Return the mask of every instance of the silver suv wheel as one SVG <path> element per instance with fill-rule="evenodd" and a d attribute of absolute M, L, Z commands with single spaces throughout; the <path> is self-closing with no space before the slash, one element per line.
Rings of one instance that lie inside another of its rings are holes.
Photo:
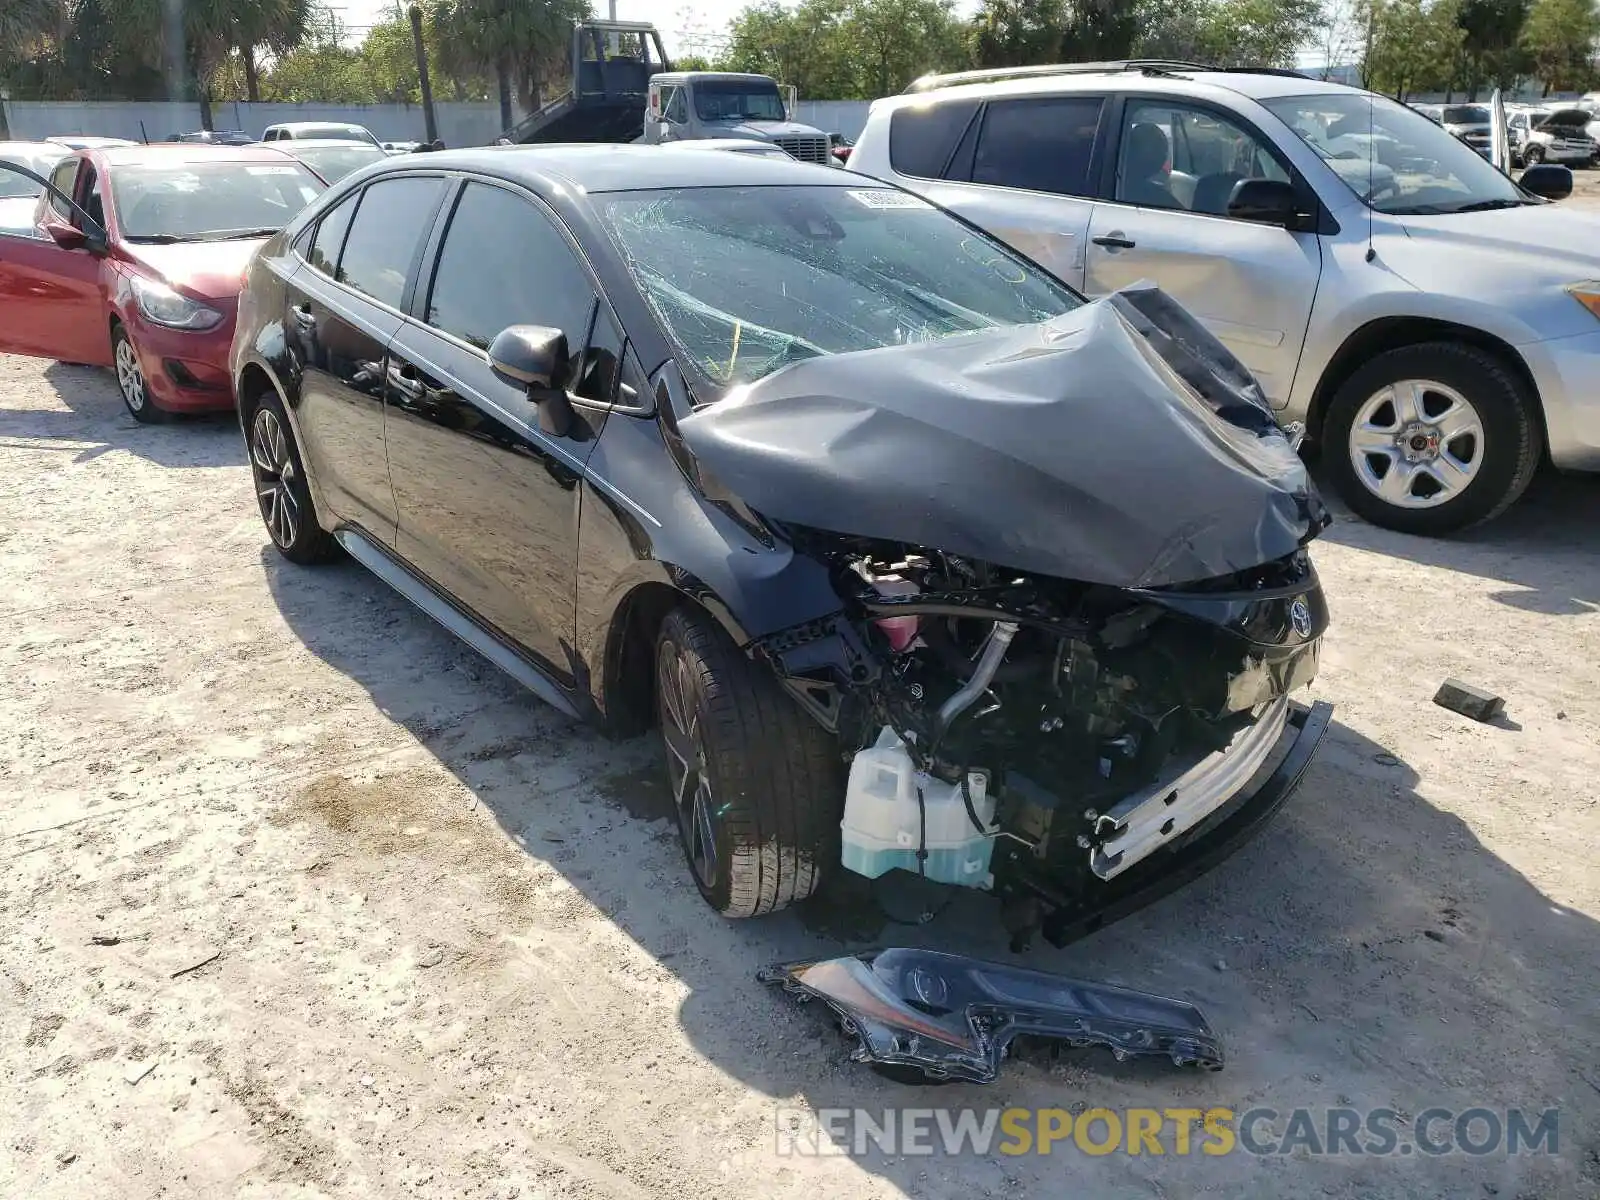
<path fill-rule="evenodd" d="M 1395 507 L 1417 509 L 1438 507 L 1456 498 L 1477 476 L 1484 460 L 1484 426 L 1476 409 L 1460 392 L 1436 380 L 1401 380 L 1370 395 L 1359 409 L 1349 432 L 1349 454 L 1357 478 L 1374 496 Z"/>

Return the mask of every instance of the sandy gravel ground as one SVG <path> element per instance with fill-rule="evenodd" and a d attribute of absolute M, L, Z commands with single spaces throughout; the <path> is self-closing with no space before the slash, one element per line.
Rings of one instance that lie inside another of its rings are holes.
<path fill-rule="evenodd" d="M 1230 1065 L 1216 1076 L 1114 1062 L 1104 1052 L 1010 1064 L 997 1086 L 904 1090 L 850 1063 L 836 1033 L 751 980 L 759 964 L 886 941 L 913 941 L 1003 958 L 1007 949 L 985 901 L 972 896 L 923 929 L 897 929 L 837 900 L 757 923 L 722 923 L 692 894 L 665 811 L 652 743 L 612 744 L 553 715 L 351 563 L 313 571 L 288 567 L 265 547 L 237 432 L 226 419 L 139 428 L 125 415 L 105 373 L 0 357 L 0 1197 L 955 1197 L 1592 1197 L 1600 1194 L 1600 870 L 1600 481 L 1545 479 L 1509 518 L 1458 542 L 1415 541 L 1342 520 L 1317 551 L 1335 615 L 1315 695 L 1337 703 L 1337 723 L 1301 792 L 1270 830 L 1217 873 L 1069 951 L 1033 950 L 1029 964 L 1195 998 L 1222 1034 Z M 778 1157 L 773 1121 L 780 1107 L 929 1105 L 1214 1107 L 1560 1108 L 1558 1157 L 1086 1157 Z M 1506 695 L 1509 720 L 1479 726 L 1429 703 L 1451 673 Z"/>

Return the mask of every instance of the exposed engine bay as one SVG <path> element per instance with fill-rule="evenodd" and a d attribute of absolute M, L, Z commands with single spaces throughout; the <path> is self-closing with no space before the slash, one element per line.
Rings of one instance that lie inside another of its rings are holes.
<path fill-rule="evenodd" d="M 937 551 L 791 528 L 797 548 L 828 561 L 847 608 L 843 618 L 764 639 L 762 649 L 794 695 L 837 735 L 853 762 L 843 824 L 844 865 L 870 877 L 898 867 L 940 882 L 996 889 L 1016 903 L 1015 930 L 1023 935 L 1069 897 L 1094 902 L 1094 892 L 1190 834 L 1225 806 L 1282 750 L 1292 710 L 1287 696 L 1313 679 L 1326 613 L 1314 570 L 1305 551 L 1236 576 L 1186 588 L 1128 589 L 1036 577 Z"/>

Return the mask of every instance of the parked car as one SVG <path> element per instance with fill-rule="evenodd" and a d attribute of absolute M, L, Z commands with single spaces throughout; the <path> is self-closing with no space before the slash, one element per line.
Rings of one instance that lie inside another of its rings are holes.
<path fill-rule="evenodd" d="M 42 188 L 37 182 L 19 173 L 0 169 L 0 235 L 34 236 L 34 215 Z M 47 179 L 59 161 L 69 153 L 66 148 L 55 143 L 18 141 L 0 142 L 0 164 L 19 165 Z"/>
<path fill-rule="evenodd" d="M 200 130 L 187 133 L 174 133 L 165 140 L 172 142 L 236 146 L 250 145 L 256 140 L 246 132 L 237 130 L 227 131 L 218 131 Z"/>
<path fill-rule="evenodd" d="M 1053 75 L 945 87 L 875 102 L 850 161 L 852 171 L 902 184 L 987 229 L 1093 296 L 1151 278 L 1202 319 L 1255 373 L 1283 423 L 1302 423 L 1326 448 L 1331 478 L 1352 509 L 1372 522 L 1418 534 L 1443 534 L 1495 516 L 1516 500 L 1546 453 L 1562 469 L 1600 470 L 1600 259 L 1600 218 L 1541 200 L 1571 191 L 1571 172 L 1557 166 L 1528 171 L 1518 185 L 1418 113 L 1391 100 L 1334 84 L 1263 73 L 1064 69 Z"/>
<path fill-rule="evenodd" d="M 1414 103 L 1409 106 L 1436 124 L 1442 124 L 1442 118 L 1443 106 L 1438 104 Z"/>
<path fill-rule="evenodd" d="M 1531 166 L 1546 162 L 1586 166 L 1596 159 L 1596 144 L 1586 131 L 1591 119 L 1589 112 L 1576 108 L 1536 109 L 1513 112 L 1507 119 L 1513 165 Z"/>
<path fill-rule="evenodd" d="M 139 422 L 160 422 L 172 413 L 230 409 L 233 401 L 227 358 L 243 269 L 260 244 L 324 189 L 320 180 L 302 165 L 274 151 L 165 145 L 77 152 L 55 166 L 51 181 L 60 194 L 43 193 L 37 200 L 34 240 L 7 240 L 0 250 L 0 351 L 113 367 L 127 409 Z"/>
<path fill-rule="evenodd" d="M 365 142 L 381 149 L 382 145 L 369 129 L 359 124 L 340 122 L 318 122 L 308 121 L 279 123 L 267 127 L 260 140 L 266 142 L 302 140 L 325 140 Z"/>
<path fill-rule="evenodd" d="M 323 140 L 296 139 L 260 144 L 292 156 L 309 166 L 325 183 L 332 184 L 352 172 L 390 156 L 381 148 L 370 143 L 344 140 Z"/>
<path fill-rule="evenodd" d="M 45 140 L 64 146 L 71 150 L 102 149 L 136 146 L 142 144 L 134 140 L 112 137 L 74 134 L 70 135 L 52 135 Z"/>
<path fill-rule="evenodd" d="M 1329 711 L 1288 701 L 1313 675 L 1327 611 L 1305 548 L 1329 517 L 1244 367 L 1157 289 L 1136 290 L 1094 305 L 993 239 L 906 192 L 839 171 L 740 153 L 680 154 L 643 146 L 559 146 L 514 152 L 485 148 L 394 160 L 337 186 L 265 245 L 249 267 L 231 361 L 261 515 L 276 549 L 293 563 L 323 562 L 339 546 L 558 709 L 626 732 L 657 720 L 685 855 L 700 893 L 725 916 L 759 916 L 808 895 L 831 870 L 878 874 L 893 865 L 996 892 L 1027 927 L 1042 904 L 1046 937 L 1072 938 L 1218 857 L 1284 802 L 1326 727 Z M 1032 846 L 1030 853 L 994 853 L 1001 829 Z"/>
<path fill-rule="evenodd" d="M 418 141 L 384 141 L 381 148 L 390 155 L 396 155 L 416 152 L 423 144 Z"/>
<path fill-rule="evenodd" d="M 830 151 L 833 158 L 841 164 L 847 163 L 854 145 L 852 140 L 839 133 L 829 133 Z"/>

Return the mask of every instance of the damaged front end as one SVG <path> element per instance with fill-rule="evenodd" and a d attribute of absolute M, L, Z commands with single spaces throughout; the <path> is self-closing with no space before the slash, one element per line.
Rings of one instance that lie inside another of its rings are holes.
<path fill-rule="evenodd" d="M 1294 790 L 1325 730 L 1332 710 L 1289 698 L 1313 679 L 1328 612 L 1306 546 L 1330 519 L 1248 372 L 1198 324 L 1157 290 L 1143 287 L 1043 324 L 799 363 L 681 422 L 683 438 L 703 467 L 800 552 L 828 566 L 841 607 L 751 645 L 852 759 L 842 825 L 842 865 L 871 878 L 899 868 L 939 882 L 994 890 L 1020 943 L 1038 928 L 1056 945 L 1086 934 L 1193 877 L 1254 831 Z"/>
<path fill-rule="evenodd" d="M 756 645 L 797 698 L 856 752 L 843 820 L 843 864 L 871 878 L 898 867 L 939 882 L 992 888 L 1008 904 L 1008 923 L 1021 935 L 1038 926 L 1059 945 L 1193 876 L 1185 851 L 1212 859 L 1230 819 L 1251 829 L 1287 799 L 1327 726 L 1327 705 L 1306 709 L 1288 698 L 1314 678 L 1327 613 L 1315 572 L 1305 552 L 1202 588 L 1126 589 L 1027 576 L 940 552 L 794 530 L 797 544 L 834 565 L 849 617 L 765 638 Z"/>

